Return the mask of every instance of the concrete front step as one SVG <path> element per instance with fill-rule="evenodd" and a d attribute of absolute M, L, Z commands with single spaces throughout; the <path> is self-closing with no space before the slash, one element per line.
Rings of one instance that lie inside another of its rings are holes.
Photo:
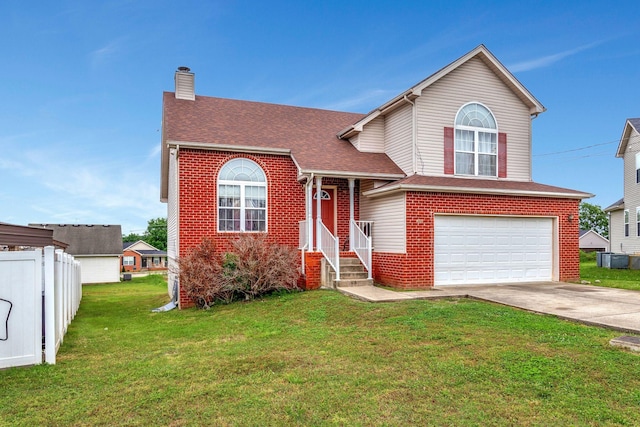
<path fill-rule="evenodd" d="M 369 286 L 373 286 L 373 279 L 363 278 L 365 279 L 342 279 L 339 281 L 334 281 L 334 286 L 337 287 L 352 287 Z"/>
<path fill-rule="evenodd" d="M 340 258 L 340 281 L 335 281 L 336 274 L 332 270 L 330 273 L 330 279 L 334 287 L 370 286 L 373 285 L 373 280 L 368 278 L 368 274 L 358 258 Z"/>

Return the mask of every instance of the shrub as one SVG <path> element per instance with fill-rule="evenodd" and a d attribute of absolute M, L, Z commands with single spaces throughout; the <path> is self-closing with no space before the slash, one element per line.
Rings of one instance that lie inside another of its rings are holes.
<path fill-rule="evenodd" d="M 263 234 L 246 234 L 241 236 L 233 242 L 233 253 L 227 256 L 227 267 L 224 271 L 235 291 L 243 296 L 246 301 L 279 290 L 297 290 L 297 281 L 299 274 L 297 267 L 297 251 L 292 248 L 277 244 L 271 244 L 267 242 L 267 236 Z"/>
<path fill-rule="evenodd" d="M 225 281 L 220 280 L 223 269 L 223 263 L 221 257 L 216 254 L 215 244 L 209 238 L 203 238 L 202 242 L 198 246 L 194 248 L 184 257 L 178 260 L 180 286 L 189 298 L 194 301 L 197 306 L 203 308 L 209 308 L 217 301 L 230 302 L 233 298 L 233 290 L 226 287 Z"/>
<path fill-rule="evenodd" d="M 233 251 L 228 253 L 219 253 L 211 240 L 206 238 L 186 256 L 178 260 L 179 275 L 181 287 L 189 298 L 195 302 L 198 307 L 209 308 L 217 302 L 228 303 L 237 299 L 250 300 L 278 290 L 296 290 L 299 273 L 297 267 L 297 253 L 295 249 L 280 245 L 267 243 L 266 235 L 246 234 L 233 241 Z"/>

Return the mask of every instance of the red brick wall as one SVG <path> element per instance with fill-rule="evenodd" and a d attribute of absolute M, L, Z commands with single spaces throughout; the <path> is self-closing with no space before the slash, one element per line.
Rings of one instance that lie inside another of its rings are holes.
<path fill-rule="evenodd" d="M 179 256 L 184 256 L 192 248 L 198 245 L 205 236 L 211 238 L 221 250 L 228 250 L 230 246 L 229 242 L 240 234 L 226 232 L 218 233 L 217 228 L 217 177 L 220 169 L 225 163 L 233 158 L 240 157 L 251 159 L 261 166 L 267 177 L 267 231 L 270 241 L 294 247 L 298 246 L 299 232 L 298 221 L 305 219 L 304 188 L 297 180 L 297 169 L 289 156 L 265 155 L 235 154 L 197 150 L 181 150 L 179 160 L 179 184 L 180 204 L 179 209 L 180 251 Z"/>
<path fill-rule="evenodd" d="M 141 270 L 142 262 L 141 256 L 137 253 L 133 251 L 124 251 L 123 254 L 124 255 L 120 258 L 121 270 L 124 266 L 125 271 L 130 272 L 135 271 L 139 271 Z M 123 257 L 126 256 L 133 256 L 134 258 L 134 264 L 132 267 L 131 265 L 123 266 L 123 261 Z"/>
<path fill-rule="evenodd" d="M 299 240 L 299 221 L 305 220 L 305 199 L 304 186 L 297 181 L 297 169 L 289 156 L 270 155 L 237 154 L 199 150 L 181 150 L 179 160 L 179 234 L 180 249 L 179 256 L 185 256 L 190 250 L 201 242 L 203 237 L 209 237 L 220 251 L 228 251 L 231 246 L 230 242 L 241 233 L 217 232 L 218 215 L 217 210 L 217 177 L 222 166 L 231 159 L 241 157 L 253 160 L 263 169 L 267 178 L 267 232 L 269 241 L 297 248 Z M 181 292 L 180 298 L 181 308 L 193 305 Z"/>
<path fill-rule="evenodd" d="M 460 214 L 534 216 L 557 216 L 559 232 L 559 280 L 564 281 L 578 280 L 579 276 L 578 227 L 578 212 L 579 200 L 546 198 L 463 194 L 431 193 L 408 192 L 406 197 L 407 209 L 406 215 L 407 231 L 406 254 L 373 252 L 374 276 L 375 280 L 386 285 L 408 289 L 419 289 L 433 286 L 434 280 L 433 244 L 434 230 L 434 215 L 439 213 Z M 573 215 L 573 222 L 568 220 L 569 214 Z"/>

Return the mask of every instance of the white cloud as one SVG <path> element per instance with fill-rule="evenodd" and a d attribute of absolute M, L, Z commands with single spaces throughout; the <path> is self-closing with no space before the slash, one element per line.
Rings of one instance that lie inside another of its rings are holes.
<path fill-rule="evenodd" d="M 547 67 L 565 58 L 579 53 L 592 48 L 602 43 L 602 41 L 592 43 L 580 46 L 576 48 L 550 55 L 534 59 L 513 64 L 507 67 L 512 72 L 517 72 L 534 70 L 535 69 Z"/>
<path fill-rule="evenodd" d="M 96 66 L 108 62 L 118 55 L 122 49 L 122 46 L 125 40 L 125 37 L 120 37 L 95 50 L 90 53 L 91 65 Z"/>

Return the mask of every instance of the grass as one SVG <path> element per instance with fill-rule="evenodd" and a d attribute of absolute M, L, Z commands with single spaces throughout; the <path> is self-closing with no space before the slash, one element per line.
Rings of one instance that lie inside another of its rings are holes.
<path fill-rule="evenodd" d="M 218 306 L 209 311 L 189 310 L 154 313 L 149 311 L 166 303 L 166 285 L 158 275 L 121 284 L 85 286 L 83 302 L 58 354 L 58 364 L 0 370 L 0 426 L 60 425 L 216 425 L 220 426 L 333 425 L 640 425 L 640 356 L 608 345 L 618 333 L 472 300 L 411 301 L 381 304 L 364 303 L 327 290 L 277 295 L 253 302 Z"/>
<path fill-rule="evenodd" d="M 580 264 L 580 272 L 581 280 L 587 281 L 594 285 L 633 290 L 640 290 L 640 270 L 622 269 L 612 269 L 597 267 L 595 259 L 594 261 L 582 261 Z"/>

